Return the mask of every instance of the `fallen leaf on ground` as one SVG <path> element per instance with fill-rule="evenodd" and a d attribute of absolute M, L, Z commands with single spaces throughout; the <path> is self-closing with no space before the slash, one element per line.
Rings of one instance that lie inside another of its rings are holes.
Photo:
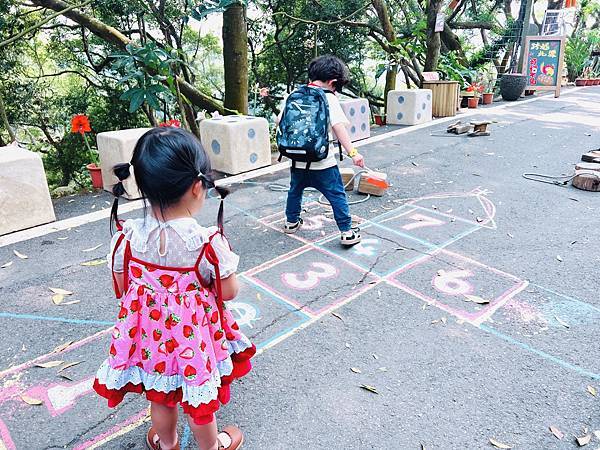
<path fill-rule="evenodd" d="M 418 164 L 414 162 L 412 162 L 412 165 L 416 167 L 418 167 Z"/>
<path fill-rule="evenodd" d="M 434 319 L 436 320 L 432 320 L 431 323 L 431 324 L 435 324 L 440 322 L 440 320 L 438 319 Z"/>
<path fill-rule="evenodd" d="M 591 440 L 591 434 L 586 434 L 586 435 L 579 437 L 577 437 L 577 442 L 580 447 L 587 445 Z"/>
<path fill-rule="evenodd" d="M 16 250 L 13 250 L 13 253 L 18 257 L 21 259 L 28 259 L 28 256 L 21 253 Z"/>
<path fill-rule="evenodd" d="M 479 304 L 486 304 L 490 303 L 490 301 L 486 299 L 484 299 L 478 296 L 474 295 L 464 294 L 464 297 L 469 301 Z"/>
<path fill-rule="evenodd" d="M 62 240 L 60 241 L 64 240 L 66 240 L 69 238 L 67 237 L 57 237 L 57 240 Z"/>
<path fill-rule="evenodd" d="M 56 295 L 52 296 L 52 302 L 56 305 L 60 305 L 63 301 L 65 297 L 61 294 L 54 294 Z"/>
<path fill-rule="evenodd" d="M 476 221 L 479 223 L 483 222 L 484 220 L 484 219 L 480 217 L 476 217 Z"/>
<path fill-rule="evenodd" d="M 74 381 L 73 378 L 72 378 L 67 375 L 60 373 L 59 372 L 59 376 L 69 381 Z"/>
<path fill-rule="evenodd" d="M 49 288 L 53 293 L 58 294 L 65 296 L 68 296 L 73 294 L 73 292 L 59 288 L 53 288 L 51 287 Z"/>
<path fill-rule="evenodd" d="M 56 347 L 51 353 L 59 353 L 63 351 L 73 344 L 75 342 L 73 341 L 68 341 Z"/>
<path fill-rule="evenodd" d="M 563 262 L 563 260 L 561 256 L 559 255 L 557 255 L 556 258 L 559 262 Z"/>
<path fill-rule="evenodd" d="M 494 446 L 501 449 L 511 449 L 512 447 L 506 444 L 502 443 L 498 441 L 493 438 L 489 438 L 490 443 Z"/>
<path fill-rule="evenodd" d="M 595 435 L 597 439 L 600 439 L 600 430 L 595 430 L 593 434 Z"/>
<path fill-rule="evenodd" d="M 350 368 L 351 371 L 355 373 L 359 373 L 358 374 L 362 373 L 360 369 L 352 367 L 353 368 Z"/>
<path fill-rule="evenodd" d="M 61 303 L 62 306 L 66 306 L 75 304 L 80 303 L 80 300 L 71 300 L 73 301 L 65 302 Z"/>
<path fill-rule="evenodd" d="M 564 433 L 560 431 L 560 430 L 553 426 L 550 426 L 549 428 L 552 433 L 557 439 L 562 440 L 564 437 Z"/>
<path fill-rule="evenodd" d="M 82 252 L 89 252 L 99 249 L 104 244 L 99 244 L 95 246 L 87 249 L 82 250 Z"/>
<path fill-rule="evenodd" d="M 443 324 L 445 325 L 447 321 L 446 317 L 443 317 L 440 319 Z"/>
<path fill-rule="evenodd" d="M 361 388 L 366 390 L 375 394 L 379 394 L 376 387 L 368 385 L 363 385 L 365 384 L 359 386 L 361 387 Z"/>
<path fill-rule="evenodd" d="M 385 367 L 381 367 L 380 366 L 379 371 L 383 372 L 387 372 L 389 370 Z"/>
<path fill-rule="evenodd" d="M 507 233 L 507 235 L 511 238 L 512 238 L 514 237 L 515 236 L 510 233 Z"/>
<path fill-rule="evenodd" d="M 257 293 L 256 296 L 257 300 L 259 300 L 259 302 L 262 298 L 261 294 L 259 293 Z"/>
<path fill-rule="evenodd" d="M 86 262 L 81 263 L 82 266 L 94 266 L 103 265 L 107 263 L 108 262 L 104 259 L 97 259 L 99 260 L 94 260 Z"/>
<path fill-rule="evenodd" d="M 372 355 L 375 360 L 378 360 L 379 358 L 377 354 L 374 354 Z"/>
<path fill-rule="evenodd" d="M 344 319 L 338 314 L 334 312 L 330 313 L 335 317 L 338 318 L 338 319 L 343 321 Z"/>
<path fill-rule="evenodd" d="M 587 390 L 593 397 L 597 396 L 597 392 L 596 388 L 590 385 L 587 386 Z"/>
<path fill-rule="evenodd" d="M 572 245 L 573 245 L 579 241 L 576 240 L 574 241 L 573 241 L 569 244 Z"/>
<path fill-rule="evenodd" d="M 65 364 L 65 365 L 58 370 L 59 375 L 62 371 L 63 371 L 71 367 L 75 366 L 79 364 L 84 361 L 75 361 L 77 362 L 73 362 Z"/>
<path fill-rule="evenodd" d="M 36 367 L 45 368 L 51 368 L 56 367 L 62 364 L 63 364 L 64 361 L 59 360 L 56 360 L 52 361 L 47 361 L 49 362 L 35 364 Z"/>
<path fill-rule="evenodd" d="M 347 348 L 351 348 L 351 344 L 349 343 L 345 343 L 345 347 Z"/>
<path fill-rule="evenodd" d="M 3 268 L 7 268 L 11 266 L 12 264 L 13 266 L 13 262 L 11 261 L 10 261 L 6 263 L 1 266 L 0 267 Z"/>
<path fill-rule="evenodd" d="M 21 399 L 26 403 L 30 405 L 42 405 L 43 403 L 44 402 L 40 400 L 26 395 L 20 395 Z"/>
<path fill-rule="evenodd" d="M 566 328 L 570 328 L 570 326 L 564 321 L 557 316 L 555 314 L 555 319 L 556 319 L 558 323 Z"/>

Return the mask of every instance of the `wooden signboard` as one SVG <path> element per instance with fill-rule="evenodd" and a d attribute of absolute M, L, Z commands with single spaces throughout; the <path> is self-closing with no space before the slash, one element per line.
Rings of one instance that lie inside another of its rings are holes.
<path fill-rule="evenodd" d="M 525 55 L 524 60 L 526 64 L 524 69 L 528 77 L 528 85 L 526 89 L 541 90 L 554 90 L 557 98 L 560 94 L 564 58 L 565 36 L 527 36 L 525 44 Z"/>

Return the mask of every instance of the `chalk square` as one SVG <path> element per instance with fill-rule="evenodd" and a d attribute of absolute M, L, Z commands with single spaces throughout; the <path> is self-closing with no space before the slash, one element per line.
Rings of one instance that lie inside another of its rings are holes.
<path fill-rule="evenodd" d="M 297 232 L 289 235 L 305 244 L 312 243 L 327 239 L 339 233 L 331 208 L 316 202 L 311 202 L 303 205 L 303 211 L 301 215 L 303 220 L 303 224 Z M 268 216 L 260 220 L 261 223 L 271 228 L 283 233 L 286 221 L 285 212 L 281 212 Z"/>
<path fill-rule="evenodd" d="M 486 323 L 486 327 L 501 335 L 523 343 L 527 346 L 558 358 L 577 367 L 579 371 L 588 371 L 600 375 L 600 361 L 589 357 L 591 348 L 596 345 L 600 315 L 600 307 L 538 285 L 530 284 L 526 289 L 506 302 L 494 315 L 492 323 Z M 556 342 L 561 342 L 561 346 L 555 346 Z"/>
<path fill-rule="evenodd" d="M 432 245 L 438 247 L 446 247 L 477 230 L 481 228 L 479 225 L 467 222 L 449 215 L 441 214 L 435 211 L 430 211 L 417 207 L 406 205 L 405 206 L 380 216 L 372 221 L 375 225 L 409 237 L 425 245 Z"/>
<path fill-rule="evenodd" d="M 350 261 L 377 276 L 384 277 L 419 259 L 424 257 L 435 250 L 435 247 L 429 246 L 387 229 L 368 223 L 361 227 L 362 242 L 351 247 L 342 247 L 335 237 L 318 244 L 322 247 L 346 261 Z"/>
<path fill-rule="evenodd" d="M 241 276 L 240 281 L 240 289 L 236 299 L 225 303 L 226 308 L 230 310 L 243 333 L 260 349 L 278 338 L 294 330 L 309 320 L 310 316 L 277 296 L 272 292 L 258 285 L 251 280 Z"/>
<path fill-rule="evenodd" d="M 363 293 L 370 289 L 378 278 L 348 261 L 343 261 L 338 257 L 318 248 L 303 248 L 247 272 L 245 276 L 253 282 L 296 308 L 314 316 L 319 315 L 331 308 Z"/>
<path fill-rule="evenodd" d="M 389 277 L 389 282 L 393 285 L 416 297 L 468 322 L 478 325 L 492 316 L 494 312 L 527 286 L 527 282 L 512 275 L 456 253 L 441 249 L 407 266 Z"/>

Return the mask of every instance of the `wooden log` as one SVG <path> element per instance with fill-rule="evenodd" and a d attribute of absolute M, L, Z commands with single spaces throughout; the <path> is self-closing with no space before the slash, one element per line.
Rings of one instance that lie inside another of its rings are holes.
<path fill-rule="evenodd" d="M 593 170 L 577 170 L 575 176 L 572 181 L 573 186 L 577 188 L 582 190 L 596 192 L 600 192 L 600 172 Z"/>
<path fill-rule="evenodd" d="M 355 181 L 351 178 L 355 176 L 355 172 L 353 168 L 340 168 L 340 172 L 342 177 L 342 181 L 346 191 L 350 191 L 354 190 Z M 352 180 L 351 182 L 349 181 Z"/>
<path fill-rule="evenodd" d="M 600 171 L 600 163 L 588 162 L 581 162 L 576 164 L 575 169 L 578 170 L 583 170 Z"/>

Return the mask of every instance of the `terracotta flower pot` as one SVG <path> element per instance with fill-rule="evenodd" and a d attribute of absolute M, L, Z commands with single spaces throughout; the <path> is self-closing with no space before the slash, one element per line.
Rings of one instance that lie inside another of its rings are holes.
<path fill-rule="evenodd" d="M 102 189 L 103 187 L 101 168 L 96 165 L 95 163 L 91 163 L 86 166 L 89 172 L 92 181 L 92 185 L 94 189 Z"/>
<path fill-rule="evenodd" d="M 586 80 L 581 78 L 577 78 L 575 81 L 576 86 L 585 86 L 586 84 Z"/>
<path fill-rule="evenodd" d="M 381 115 L 377 114 L 375 115 L 374 116 L 375 124 L 381 126 L 385 125 L 386 123 L 386 119 L 385 115 Z"/>
<path fill-rule="evenodd" d="M 468 108 L 472 109 L 476 109 L 479 102 L 479 98 L 477 97 L 470 97 L 468 100 Z"/>
<path fill-rule="evenodd" d="M 484 105 L 488 105 L 493 103 L 494 94 L 492 93 L 483 93 L 482 96 L 482 100 Z"/>

